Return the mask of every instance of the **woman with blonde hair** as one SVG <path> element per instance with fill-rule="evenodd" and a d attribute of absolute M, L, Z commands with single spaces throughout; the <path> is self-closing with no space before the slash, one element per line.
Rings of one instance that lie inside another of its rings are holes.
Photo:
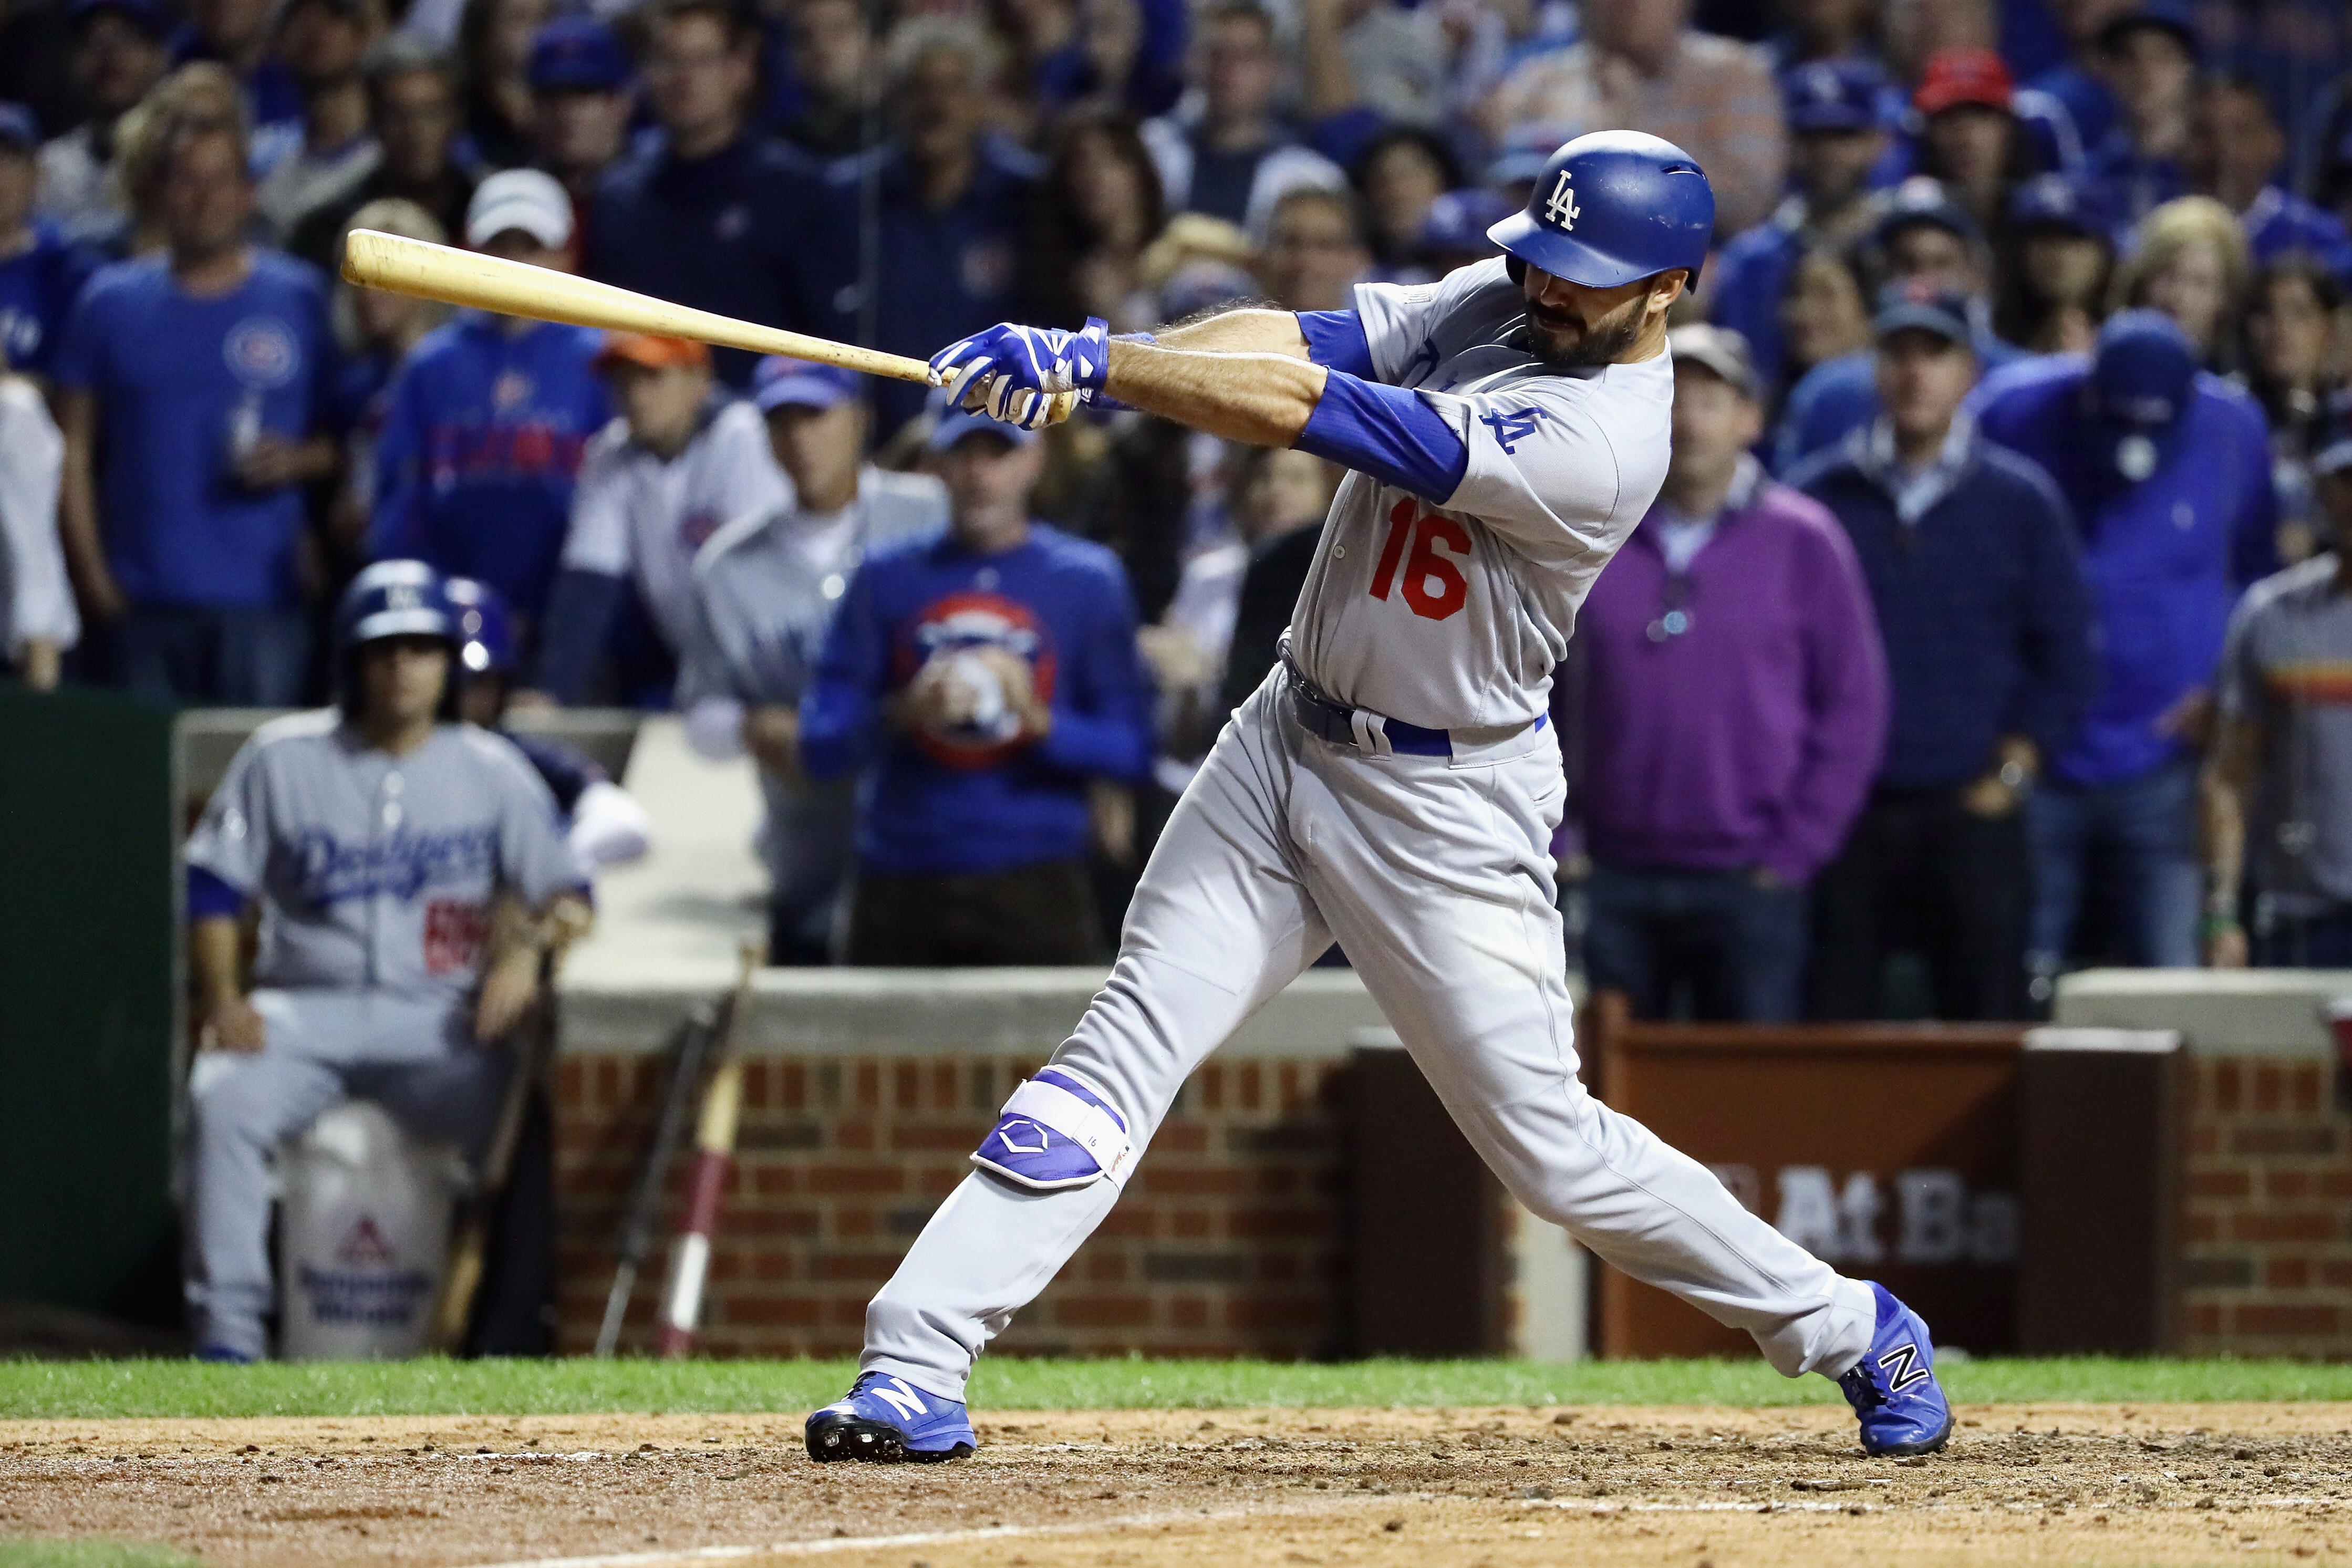
<path fill-rule="evenodd" d="M 2250 247 L 2240 221 L 2222 203 L 2207 196 L 2190 194 L 2149 210 L 2134 229 L 2127 254 L 2117 267 L 2111 287 L 2110 310 L 2147 307 L 2172 319 L 2189 337 L 2205 368 L 2221 372 L 2234 368 L 2241 327 L 2253 271 Z"/>

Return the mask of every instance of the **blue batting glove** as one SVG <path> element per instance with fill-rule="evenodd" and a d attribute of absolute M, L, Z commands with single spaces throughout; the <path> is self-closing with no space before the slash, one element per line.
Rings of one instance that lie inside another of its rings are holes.
<path fill-rule="evenodd" d="M 929 364 L 953 402 L 968 409 L 984 410 L 992 418 L 1034 429 L 1064 419 L 1081 397 L 1100 389 L 1108 373 L 1108 327 L 1101 319 L 1090 319 L 1080 332 L 1003 323 L 961 340 L 934 356 Z"/>

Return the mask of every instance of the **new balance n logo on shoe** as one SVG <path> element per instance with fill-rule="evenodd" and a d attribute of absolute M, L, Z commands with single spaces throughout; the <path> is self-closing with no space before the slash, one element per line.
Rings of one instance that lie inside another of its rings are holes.
<path fill-rule="evenodd" d="M 893 1377 L 874 1384 L 871 1392 L 898 1413 L 902 1417 L 909 1420 L 929 1413 L 927 1407 L 914 1390 L 902 1380 Z"/>
<path fill-rule="evenodd" d="M 1931 1377 L 1931 1372 L 1920 1364 L 1916 1344 L 1906 1343 L 1879 1356 L 1876 1364 L 1888 1374 L 1888 1392 L 1898 1393 L 1911 1385 Z"/>

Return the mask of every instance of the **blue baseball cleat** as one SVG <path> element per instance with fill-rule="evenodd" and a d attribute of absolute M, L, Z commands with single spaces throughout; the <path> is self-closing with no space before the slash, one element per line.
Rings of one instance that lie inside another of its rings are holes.
<path fill-rule="evenodd" d="M 1945 1447 L 1954 1424 L 1948 1404 L 1933 1371 L 1933 1350 L 1926 1323 L 1880 1284 L 1870 1282 L 1878 1305 L 1873 1339 L 1861 1362 L 1837 1380 L 1860 1420 L 1862 1447 L 1870 1457 L 1903 1456 L 1938 1451 Z"/>
<path fill-rule="evenodd" d="M 807 1421 L 805 1437 L 808 1453 L 816 1461 L 941 1462 L 967 1457 L 976 1450 L 976 1438 L 964 1405 L 914 1387 L 897 1375 L 866 1372 L 844 1398 L 814 1413 Z"/>

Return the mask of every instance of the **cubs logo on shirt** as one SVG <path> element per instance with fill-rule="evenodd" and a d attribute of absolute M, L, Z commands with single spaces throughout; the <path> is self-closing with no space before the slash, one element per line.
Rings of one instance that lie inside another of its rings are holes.
<path fill-rule="evenodd" d="M 232 328 L 224 340 L 224 357 L 228 368 L 242 386 L 257 391 L 273 391 L 289 384 L 299 370 L 299 350 L 290 329 L 276 317 L 257 316 L 245 319 Z"/>
<path fill-rule="evenodd" d="M 918 747 L 935 760 L 950 767 L 980 770 L 1000 763 L 1016 748 L 1020 725 L 992 672 L 971 656 L 982 647 L 998 647 L 1028 664 L 1038 698 L 1050 701 L 1055 676 L 1055 655 L 1045 627 L 1027 606 L 992 592 L 976 591 L 948 595 L 930 603 L 904 628 L 893 653 L 900 685 L 934 661 L 950 661 L 950 678 L 965 682 L 973 689 L 975 714 L 971 722 L 942 730 L 919 731 L 913 737 Z"/>

